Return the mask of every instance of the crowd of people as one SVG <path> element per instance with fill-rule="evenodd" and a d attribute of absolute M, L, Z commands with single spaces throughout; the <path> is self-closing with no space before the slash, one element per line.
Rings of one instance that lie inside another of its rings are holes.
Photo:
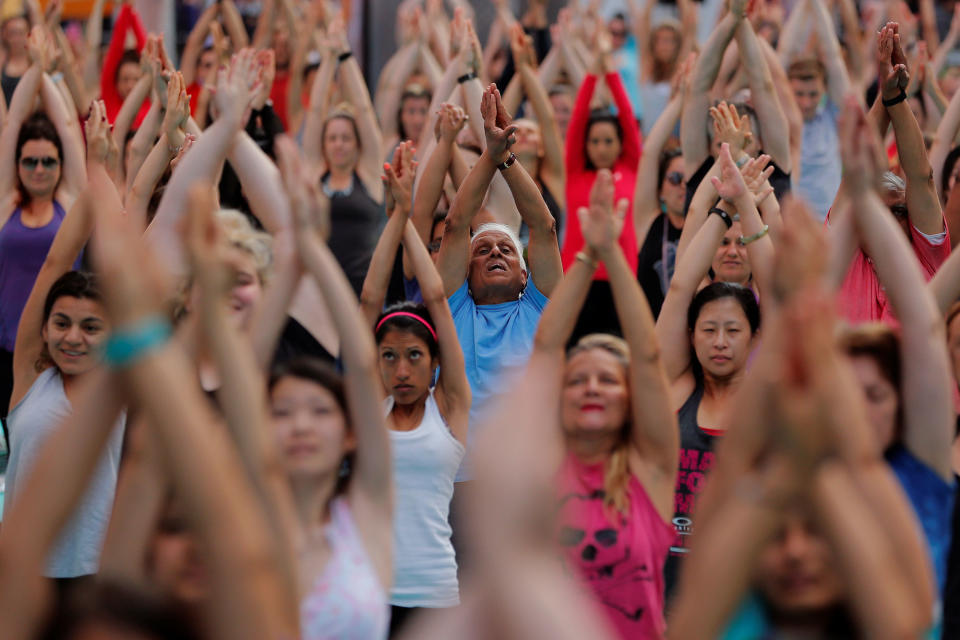
<path fill-rule="evenodd" d="M 284 0 L 196 2 L 183 48 L 147 31 L 130 1 L 94 0 L 86 23 L 62 20 L 63 0 L 6 2 L 0 30 L 0 409 L 0 636 L 9 639 L 218 639 L 552 638 L 569 639 L 959 638 L 960 626 L 960 511 L 954 511 L 960 462 L 960 258 L 950 252 L 960 233 L 960 7 L 943 0 L 675 0 L 627 0 L 625 13 L 608 14 L 598 1 L 494 0 L 495 18 L 482 44 L 468 0 L 403 0 L 396 11 L 366 2 L 367 19 L 396 22 L 397 49 L 375 78 L 357 61 L 347 29 L 356 1 Z"/>

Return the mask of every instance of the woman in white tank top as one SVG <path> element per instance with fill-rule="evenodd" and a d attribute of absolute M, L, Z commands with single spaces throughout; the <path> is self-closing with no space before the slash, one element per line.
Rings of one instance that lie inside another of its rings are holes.
<path fill-rule="evenodd" d="M 394 584 L 389 597 L 392 606 L 391 637 L 396 635 L 416 608 L 452 607 L 460 604 L 456 562 L 448 517 L 456 473 L 464 454 L 471 394 L 465 371 L 464 360 L 442 284 L 431 257 L 403 207 L 404 198 L 397 198 L 397 205 L 384 232 L 365 282 L 362 308 L 369 322 L 374 326 L 382 381 L 387 395 L 385 403 L 392 448 L 394 495 Z M 381 313 L 389 271 L 402 234 L 405 262 L 416 276 L 425 304 L 399 303 Z M 412 148 L 405 142 L 394 159 L 397 169 L 392 186 L 397 184 L 396 174 L 412 179 Z M 439 365 L 439 380 L 433 385 Z"/>

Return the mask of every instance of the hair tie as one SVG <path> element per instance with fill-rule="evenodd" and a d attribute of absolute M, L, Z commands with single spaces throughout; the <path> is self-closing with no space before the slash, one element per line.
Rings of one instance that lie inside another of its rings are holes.
<path fill-rule="evenodd" d="M 388 314 L 381 319 L 377 324 L 375 328 L 375 332 L 379 331 L 383 324 L 388 320 L 395 317 L 408 317 L 417 320 L 425 326 L 435 341 L 439 342 L 436 332 L 434 329 L 425 319 L 418 315 L 407 311 L 397 311 Z"/>

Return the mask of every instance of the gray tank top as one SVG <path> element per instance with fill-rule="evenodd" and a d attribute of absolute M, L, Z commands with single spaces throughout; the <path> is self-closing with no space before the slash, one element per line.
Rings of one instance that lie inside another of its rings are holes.
<path fill-rule="evenodd" d="M 47 560 L 45 575 L 52 578 L 69 578 L 97 573 L 100 553 L 112 509 L 119 465 L 126 414 L 121 414 L 107 442 L 107 446 L 94 471 L 86 491 L 71 517 L 62 530 Z M 22 400 L 13 408 L 8 417 L 10 455 L 6 475 L 5 516 L 16 500 L 47 438 L 55 432 L 62 419 L 72 414 L 72 407 L 65 393 L 62 379 L 56 367 L 50 367 L 41 373 Z"/>

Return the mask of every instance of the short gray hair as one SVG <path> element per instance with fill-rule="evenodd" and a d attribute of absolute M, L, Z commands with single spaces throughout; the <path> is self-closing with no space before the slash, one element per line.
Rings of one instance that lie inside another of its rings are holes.
<path fill-rule="evenodd" d="M 899 176 L 891 171 L 886 171 L 881 175 L 880 183 L 881 191 L 885 193 L 888 192 L 893 192 L 901 195 L 905 193 L 905 181 Z"/>
<path fill-rule="evenodd" d="M 513 245 L 519 260 L 521 268 L 525 271 L 527 270 L 526 264 L 523 257 L 522 246 L 518 236 L 514 230 L 507 225 L 500 223 L 484 223 L 479 226 L 471 239 L 471 245 L 484 233 L 498 232 L 507 235 Z"/>

